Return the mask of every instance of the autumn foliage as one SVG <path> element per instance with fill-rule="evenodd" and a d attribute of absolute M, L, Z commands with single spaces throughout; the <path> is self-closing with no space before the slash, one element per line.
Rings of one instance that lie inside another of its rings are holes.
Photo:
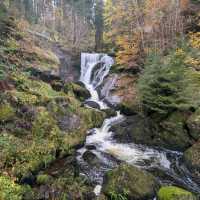
<path fill-rule="evenodd" d="M 140 64 L 140 57 L 153 51 L 158 52 L 164 52 L 168 49 L 172 47 L 176 46 L 177 37 L 183 37 L 185 26 L 185 19 L 182 13 L 188 6 L 189 2 L 188 0 L 145 0 L 141 1 L 135 0 L 128 0 L 124 1 L 114 0 L 109 0 L 106 2 L 104 18 L 105 16 L 105 26 L 106 28 L 104 37 L 106 44 L 115 44 L 116 48 L 117 63 L 124 68 L 128 69 L 135 68 L 139 68 Z"/>

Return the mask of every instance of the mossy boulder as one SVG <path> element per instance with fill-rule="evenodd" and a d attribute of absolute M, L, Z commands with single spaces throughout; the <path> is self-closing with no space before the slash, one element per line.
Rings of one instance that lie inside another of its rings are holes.
<path fill-rule="evenodd" d="M 74 93 L 77 98 L 82 101 L 88 99 L 90 96 L 90 94 L 88 90 L 81 85 L 78 84 L 73 82 L 69 82 L 71 83 L 66 83 L 64 87 L 65 94 L 66 93 L 70 93 L 70 92 Z"/>
<path fill-rule="evenodd" d="M 50 183 L 51 176 L 50 176 L 46 174 L 40 174 L 37 176 L 36 183 L 39 185 L 43 185 L 48 183 L 49 181 Z"/>
<path fill-rule="evenodd" d="M 200 184 L 200 140 L 197 142 L 191 147 L 184 152 L 184 160 L 187 166 L 193 174 L 194 176 L 198 181 Z"/>
<path fill-rule="evenodd" d="M 188 119 L 187 124 L 187 125 L 189 129 L 190 135 L 196 140 L 200 138 L 200 109 L 199 109 Z"/>
<path fill-rule="evenodd" d="M 100 161 L 96 155 L 92 152 L 90 151 L 86 151 L 83 155 L 83 157 L 84 161 L 85 161 L 90 165 L 94 167 L 99 167 L 100 165 Z"/>
<path fill-rule="evenodd" d="M 25 195 L 29 193 L 29 195 L 28 195 L 30 200 L 32 199 L 31 196 L 31 189 L 27 186 L 21 186 L 15 183 L 11 178 L 4 176 L 0 176 L 0 186 L 1 184 L 0 191 L 0 199 L 5 200 L 22 200 Z"/>
<path fill-rule="evenodd" d="M 158 195 L 158 200 L 197 200 L 197 199 L 192 193 L 180 188 L 173 186 L 165 186 L 167 187 L 162 187 L 159 191 L 157 197 Z"/>
<path fill-rule="evenodd" d="M 186 118 L 183 112 L 173 112 L 167 119 L 163 119 L 159 124 L 157 134 L 161 141 L 160 144 L 163 144 L 164 147 L 169 148 L 174 150 L 178 150 L 183 151 L 190 147 L 193 143 L 194 142 L 193 137 L 192 139 L 189 133 L 188 135 L 188 131 L 186 127 Z"/>
<path fill-rule="evenodd" d="M 168 118 L 160 120 L 154 119 L 140 115 L 137 115 L 126 117 L 126 120 L 113 126 L 111 129 L 114 133 L 114 137 L 121 142 L 134 142 L 140 144 L 155 145 L 160 146 L 174 150 L 179 150 L 183 151 L 190 147 L 194 143 L 194 139 L 188 133 L 185 122 L 185 118 L 183 114 L 178 112 L 173 112 Z"/>
<path fill-rule="evenodd" d="M 115 115 L 117 114 L 115 110 L 110 108 L 111 109 L 107 109 L 103 110 L 106 114 L 108 118 L 111 117 L 117 116 Z"/>
<path fill-rule="evenodd" d="M 123 121 L 113 126 L 112 125 L 111 131 L 115 132 L 114 133 L 113 137 L 120 142 L 125 143 L 129 142 L 133 142 L 143 144 L 150 144 L 150 142 L 154 142 L 151 139 L 151 133 L 149 128 L 148 121 L 144 118 L 143 117 L 138 115 L 133 115 L 135 116 L 127 117 L 125 118 L 127 119 Z"/>
<path fill-rule="evenodd" d="M 8 103 L 3 103 L 5 104 L 0 104 L 0 121 L 4 121 L 2 122 L 10 120 L 15 116 L 15 111 L 13 107 Z"/>
<path fill-rule="evenodd" d="M 159 188 L 159 186 L 155 178 L 149 173 L 145 171 L 139 169 L 135 167 L 128 165 L 124 164 L 108 172 L 105 177 L 103 187 L 103 193 L 110 198 L 112 198 L 116 197 L 116 198 L 120 197 L 120 196 L 128 199 L 137 200 L 142 200 L 151 199 L 155 196 L 156 192 Z"/>
<path fill-rule="evenodd" d="M 131 116 L 136 114 L 138 110 L 137 106 L 132 104 L 132 103 L 127 102 L 123 102 L 121 103 L 117 106 L 117 110 L 118 108 L 121 112 L 123 114 L 127 116 Z"/>

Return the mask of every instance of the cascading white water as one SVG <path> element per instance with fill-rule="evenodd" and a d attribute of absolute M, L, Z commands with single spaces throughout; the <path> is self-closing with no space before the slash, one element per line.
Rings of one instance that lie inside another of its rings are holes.
<path fill-rule="evenodd" d="M 108 107 L 107 106 L 101 99 L 100 101 L 99 95 L 97 91 L 97 87 L 101 85 L 104 79 L 108 74 L 112 65 L 114 64 L 114 60 L 109 56 L 105 54 L 96 54 L 82 53 L 81 56 L 81 74 L 80 81 L 84 83 L 85 86 L 89 91 L 91 95 L 91 98 L 88 100 L 91 101 L 96 102 L 100 107 L 100 109 L 105 109 Z"/>
<path fill-rule="evenodd" d="M 168 158 L 168 154 L 175 159 L 176 164 L 181 153 L 164 150 L 159 150 L 147 147 L 148 146 L 133 144 L 123 144 L 116 142 L 113 138 L 113 133 L 109 130 L 113 125 L 121 122 L 126 118 L 119 113 L 121 112 L 117 112 L 117 116 L 106 119 L 105 120 L 101 128 L 96 128 L 92 130 L 92 134 L 87 137 L 84 147 L 78 151 L 79 154 L 77 158 L 84 169 L 84 173 L 88 175 L 92 180 L 98 184 L 93 191 L 99 196 L 101 189 L 101 185 L 103 180 L 103 176 L 106 171 L 116 166 L 116 161 L 112 159 L 113 157 L 120 161 L 124 161 L 130 164 L 140 167 L 149 169 L 151 168 L 155 168 L 163 170 L 164 172 L 178 181 L 184 185 L 193 185 L 190 187 L 194 190 L 198 191 L 199 189 L 198 185 L 196 185 L 186 173 L 184 178 L 181 176 L 183 175 L 180 170 L 177 174 L 172 166 L 172 162 Z M 86 87 L 89 91 L 91 95 L 90 101 L 96 102 L 100 107 L 100 109 L 104 109 L 108 107 L 99 96 L 97 89 L 103 83 L 104 79 L 109 73 L 110 69 L 114 62 L 113 59 L 105 54 L 94 54 L 82 53 L 81 58 L 81 75 L 80 80 L 84 83 Z M 87 162 L 85 162 L 82 156 L 87 150 L 88 145 L 89 146 L 95 147 L 91 152 L 95 154 L 100 161 L 102 165 L 97 169 L 93 166 L 89 166 Z M 111 157 L 107 156 L 110 155 Z"/>

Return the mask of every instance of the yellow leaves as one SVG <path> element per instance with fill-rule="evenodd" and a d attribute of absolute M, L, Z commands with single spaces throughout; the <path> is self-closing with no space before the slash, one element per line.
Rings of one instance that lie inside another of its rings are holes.
<path fill-rule="evenodd" d="M 137 66 L 137 64 L 139 57 L 139 53 L 140 49 L 139 45 L 140 39 L 137 37 L 131 36 L 133 37 L 125 36 L 118 36 L 116 44 L 120 47 L 120 49 L 117 53 L 117 57 L 116 58 L 117 64 L 121 65 L 125 65 L 127 68 L 131 68 Z"/>
<path fill-rule="evenodd" d="M 184 50 L 180 48 L 177 48 L 175 53 L 177 57 L 178 56 L 184 56 L 185 54 Z"/>
<path fill-rule="evenodd" d="M 193 48 L 200 49 L 200 32 L 196 32 L 198 33 L 190 33 L 189 35 L 189 39 L 190 43 Z"/>
<path fill-rule="evenodd" d="M 196 59 L 189 56 L 185 59 L 184 63 L 187 65 L 196 69 L 199 68 L 200 64 L 200 59 Z"/>

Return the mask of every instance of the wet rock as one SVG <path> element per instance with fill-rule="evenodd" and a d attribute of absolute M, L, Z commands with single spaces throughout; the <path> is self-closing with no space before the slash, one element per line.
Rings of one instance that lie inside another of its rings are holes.
<path fill-rule="evenodd" d="M 114 109 L 107 109 L 103 111 L 106 113 L 106 114 L 108 118 L 116 116 L 117 113 L 116 112 Z"/>
<path fill-rule="evenodd" d="M 85 148 L 89 150 L 95 150 L 96 148 L 96 146 L 94 145 L 86 145 L 86 147 Z"/>
<path fill-rule="evenodd" d="M 184 152 L 184 157 L 183 157 L 186 164 L 188 168 L 192 173 L 195 179 L 197 179 L 197 180 L 200 185 L 200 139 L 198 142 L 194 144 L 194 145 Z"/>
<path fill-rule="evenodd" d="M 162 187 L 159 191 L 157 197 L 158 195 L 158 200 L 197 200 L 197 199 L 192 193 L 180 188 L 172 186 L 167 186 L 169 187 Z"/>
<path fill-rule="evenodd" d="M 90 97 L 90 93 L 89 92 L 85 87 L 80 85 L 81 84 L 77 84 L 75 83 L 72 82 L 65 84 L 64 88 L 64 92 L 69 93 L 69 92 L 73 92 L 79 100 L 83 101 L 89 98 Z"/>
<path fill-rule="evenodd" d="M 113 126 L 110 130 L 114 132 L 113 137 L 119 141 L 124 143 L 129 142 L 133 142 L 139 144 L 144 144 L 152 146 L 154 145 L 159 146 L 170 149 L 179 151 L 183 151 L 190 147 L 194 143 L 194 139 L 189 135 L 187 130 L 185 126 L 184 116 L 180 113 L 176 113 L 171 114 L 168 118 L 160 121 L 155 121 L 149 118 L 138 115 L 130 116 L 124 121 L 118 124 Z"/>
<path fill-rule="evenodd" d="M 100 107 L 98 103 L 91 101 L 87 101 L 84 103 L 90 107 L 97 109 L 100 109 Z"/>
<path fill-rule="evenodd" d="M 142 117 L 138 115 L 136 115 L 132 117 L 128 117 L 122 122 L 113 126 L 112 125 L 111 131 L 114 132 L 113 137 L 118 141 L 124 143 L 130 143 L 134 142 L 143 144 L 151 141 L 151 134 L 147 120 L 146 120 Z"/>
<path fill-rule="evenodd" d="M 21 178 L 20 183 L 23 184 L 33 185 L 35 182 L 35 178 L 31 172 L 29 172 Z"/>
<path fill-rule="evenodd" d="M 85 160 L 87 163 L 93 167 L 99 167 L 100 165 L 100 161 L 96 155 L 92 152 L 90 151 L 86 151 L 83 155 L 84 162 Z"/>
<path fill-rule="evenodd" d="M 130 105 L 126 103 L 122 103 L 118 105 L 117 108 L 118 109 L 122 112 L 121 113 L 127 116 L 137 115 L 135 114 L 137 114 L 138 108 L 137 108 L 132 105 Z"/>
<path fill-rule="evenodd" d="M 128 165 L 125 164 L 121 165 L 117 168 L 108 172 L 105 177 L 103 187 L 103 193 L 107 196 L 111 198 L 113 194 L 118 197 L 122 196 L 128 199 L 141 200 L 151 199 L 156 196 L 155 195 L 159 187 L 157 182 L 155 178 L 149 173 L 145 171 L 139 169 L 135 167 Z"/>

